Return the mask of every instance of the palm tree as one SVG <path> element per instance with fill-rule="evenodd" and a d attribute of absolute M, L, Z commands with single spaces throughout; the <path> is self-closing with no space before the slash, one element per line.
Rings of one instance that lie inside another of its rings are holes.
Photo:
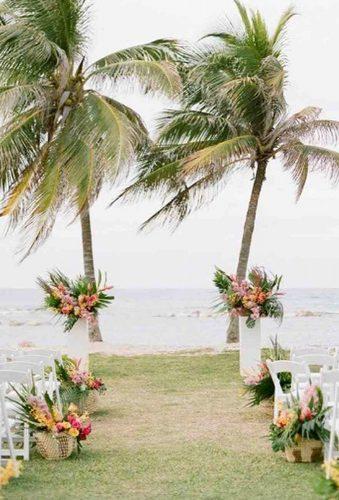
<path fill-rule="evenodd" d="M 339 133 L 339 122 L 319 119 L 319 108 L 310 107 L 288 117 L 284 93 L 286 81 L 286 60 L 282 50 L 286 25 L 294 14 L 290 8 L 282 15 L 273 33 L 269 34 L 264 20 L 259 12 L 249 12 L 239 1 L 235 1 L 242 23 L 241 29 L 235 29 L 230 23 L 223 32 L 207 35 L 214 42 L 186 53 L 186 62 L 181 70 L 185 79 L 184 96 L 182 109 L 166 111 L 160 119 L 157 142 L 142 162 L 137 179 L 118 197 L 127 200 L 137 195 L 162 193 L 164 199 L 162 207 L 144 223 L 142 228 L 162 223 L 168 223 L 175 227 L 194 210 L 210 202 L 227 182 L 231 174 L 241 171 L 245 180 L 251 171 L 253 183 L 244 225 L 237 270 L 238 277 L 243 279 L 246 273 L 259 200 L 270 160 L 277 157 L 281 160 L 283 168 L 291 173 L 297 187 L 297 198 L 301 195 L 309 172 L 318 170 L 328 173 L 334 181 L 339 178 L 339 153 L 319 146 L 322 141 L 336 141 Z M 229 327 L 227 341 L 233 342 L 238 340 L 238 322 L 233 322 Z"/>
<path fill-rule="evenodd" d="M 149 142 L 147 131 L 139 115 L 132 109 L 103 92 L 120 85 L 138 87 L 146 93 L 160 92 L 173 98 L 181 90 L 181 80 L 174 63 L 177 44 L 171 40 L 158 40 L 112 53 L 91 64 L 86 66 L 86 48 L 88 41 L 89 8 L 86 0 L 3 0 L 0 4 L 0 104 L 1 116 L 0 139 L 0 185 L 3 195 L 1 216 L 9 216 L 9 227 L 22 229 L 25 236 L 35 233 L 33 239 L 25 250 L 24 257 L 37 248 L 51 232 L 57 215 L 63 210 L 72 212 L 81 219 L 85 276 L 95 280 L 90 213 L 90 207 L 97 197 L 104 182 L 115 183 L 118 177 L 126 174 L 135 157 Z M 91 340 L 101 340 L 99 328 L 90 333 Z"/>

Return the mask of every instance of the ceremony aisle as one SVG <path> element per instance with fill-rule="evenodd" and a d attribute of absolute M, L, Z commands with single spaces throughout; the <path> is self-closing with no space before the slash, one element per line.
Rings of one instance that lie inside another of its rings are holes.
<path fill-rule="evenodd" d="M 137 357 L 91 356 L 91 369 L 106 381 L 108 390 L 100 400 L 100 411 L 93 415 L 93 435 L 84 445 L 81 456 L 58 462 L 49 462 L 41 459 L 33 452 L 31 461 L 26 463 L 20 478 L 10 483 L 3 491 L 4 499 L 45 499 L 47 490 L 54 500 L 69 498 L 145 499 L 154 498 L 273 499 L 316 499 L 312 485 L 320 473 L 318 464 L 288 464 L 282 455 L 272 453 L 267 437 L 270 418 L 265 408 L 246 408 L 236 352 L 213 356 L 190 353 L 185 355 L 141 356 Z"/>

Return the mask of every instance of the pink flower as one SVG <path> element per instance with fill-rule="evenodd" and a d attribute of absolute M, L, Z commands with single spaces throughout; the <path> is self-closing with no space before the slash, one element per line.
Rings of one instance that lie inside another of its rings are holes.
<path fill-rule="evenodd" d="M 300 421 L 310 420 L 314 417 L 313 416 L 311 409 L 307 406 L 302 406 L 301 411 L 300 417 Z"/>
<path fill-rule="evenodd" d="M 260 307 L 258 306 L 254 306 L 256 307 L 252 307 L 251 311 L 252 311 L 251 317 L 252 319 L 257 320 L 259 317 L 260 319 Z"/>
<path fill-rule="evenodd" d="M 60 422 L 56 423 L 56 428 L 57 432 L 63 432 L 64 430 L 64 424 Z"/>

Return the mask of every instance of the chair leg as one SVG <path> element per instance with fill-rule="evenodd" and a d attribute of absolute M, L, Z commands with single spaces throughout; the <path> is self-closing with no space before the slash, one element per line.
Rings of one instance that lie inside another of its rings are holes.
<path fill-rule="evenodd" d="M 29 428 L 27 424 L 25 422 L 24 426 L 23 441 L 23 456 L 24 460 L 28 461 L 29 460 L 30 444 L 30 439 Z"/>

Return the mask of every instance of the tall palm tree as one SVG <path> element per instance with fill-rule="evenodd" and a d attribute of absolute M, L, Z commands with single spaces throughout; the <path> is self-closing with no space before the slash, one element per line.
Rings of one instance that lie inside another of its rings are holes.
<path fill-rule="evenodd" d="M 240 28 L 236 30 L 230 22 L 224 31 L 207 35 L 212 42 L 186 54 L 186 62 L 181 70 L 185 79 L 184 96 L 182 109 L 166 111 L 160 119 L 157 141 L 142 163 L 137 178 L 119 197 L 126 200 L 145 193 L 161 193 L 165 199 L 160 209 L 143 224 L 143 228 L 160 223 L 168 223 L 175 227 L 194 210 L 210 202 L 225 185 L 231 174 L 241 171 L 244 176 L 244 181 L 248 179 L 248 171 L 252 172 L 252 189 L 245 220 L 237 270 L 237 274 L 242 280 L 246 273 L 259 200 L 270 160 L 277 157 L 281 160 L 283 168 L 291 173 L 297 187 L 297 198 L 302 193 L 309 171 L 319 170 L 328 173 L 336 181 L 339 176 L 339 153 L 319 146 L 319 142 L 337 141 L 339 132 L 339 122 L 319 119 L 319 108 L 310 107 L 288 117 L 284 93 L 286 81 L 286 60 L 282 50 L 286 26 L 294 13 L 289 9 L 283 14 L 272 34 L 268 32 L 264 19 L 259 12 L 249 12 L 239 1 L 235 1 L 242 22 Z M 235 320 L 229 327 L 227 341 L 233 342 L 238 340 L 238 324 Z"/>
<path fill-rule="evenodd" d="M 139 115 L 132 109 L 106 94 L 103 90 L 116 89 L 119 85 L 137 87 L 146 93 L 159 92 L 171 97 L 176 96 L 181 88 L 181 81 L 174 62 L 177 45 L 173 40 L 158 40 L 112 53 L 91 64 L 86 66 L 86 51 L 88 40 L 89 7 L 86 0 L 3 0 L 0 4 L 0 185 L 3 195 L 1 216 L 9 216 L 9 228 L 20 227 L 26 236 L 35 235 L 26 250 L 24 257 L 37 248 L 51 232 L 57 215 L 63 210 L 72 212 L 81 219 L 85 275 L 95 280 L 90 213 L 90 207 L 97 197 L 104 182 L 115 183 L 119 175 L 125 175 L 137 154 L 149 141 L 147 131 Z M 90 335 L 92 340 L 101 340 L 100 329 L 96 328 Z"/>

